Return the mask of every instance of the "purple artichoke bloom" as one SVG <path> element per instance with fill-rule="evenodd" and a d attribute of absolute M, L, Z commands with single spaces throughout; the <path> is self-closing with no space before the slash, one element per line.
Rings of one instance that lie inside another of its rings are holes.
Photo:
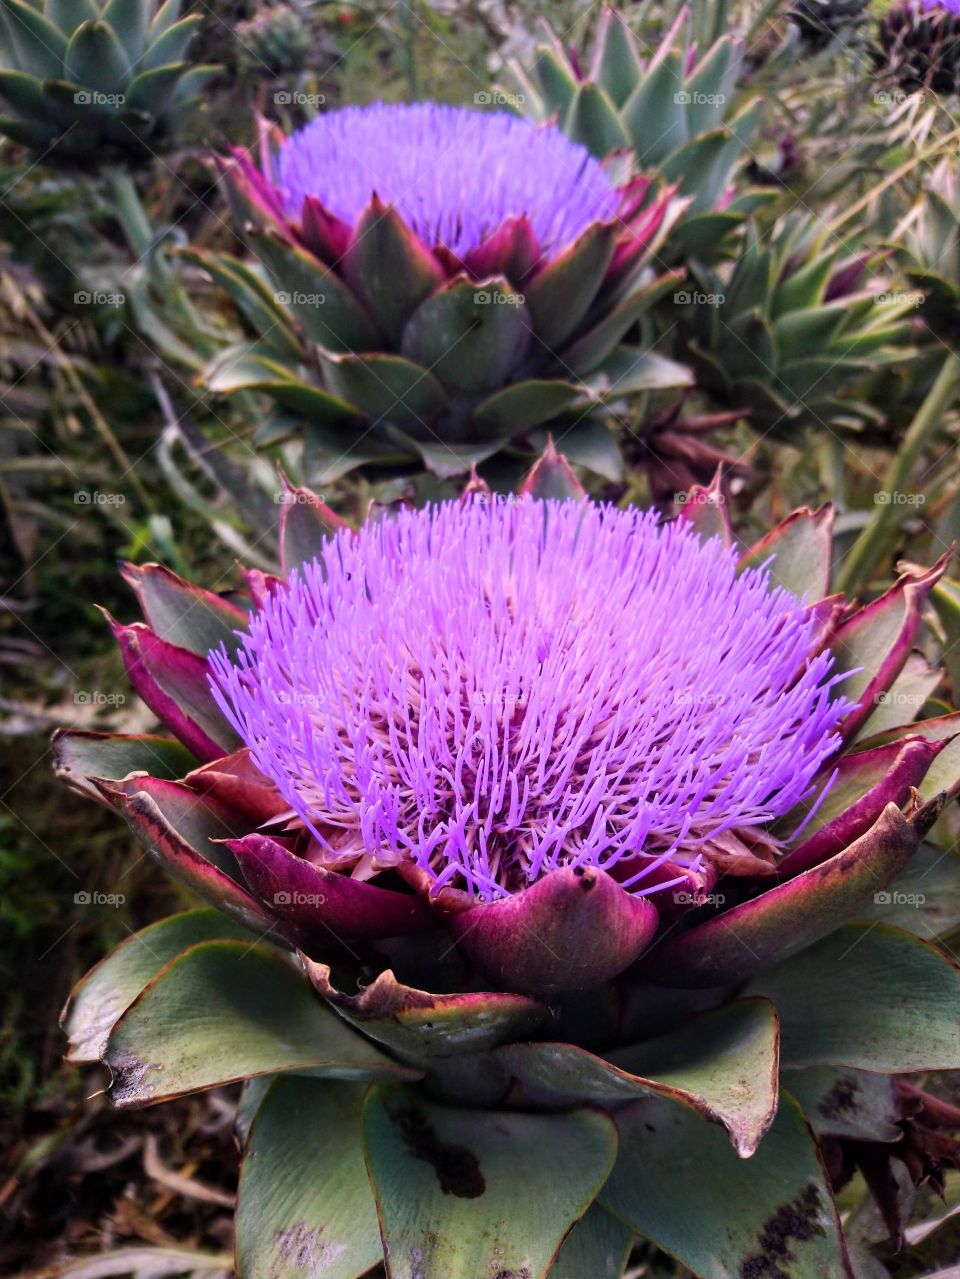
<path fill-rule="evenodd" d="M 310 422 L 311 473 L 396 458 L 398 450 L 443 476 L 458 475 L 543 423 L 619 394 L 625 360 L 642 354 L 623 340 L 681 275 L 674 271 L 655 279 L 656 252 L 688 202 L 650 175 L 627 176 L 624 162 L 606 165 L 552 124 L 537 125 L 512 114 L 429 104 L 376 104 L 327 112 L 288 137 L 275 132 L 263 138 L 257 162 L 242 149 L 220 163 L 237 206 L 249 217 L 250 247 L 273 294 L 270 307 L 250 296 L 244 264 L 220 255 L 208 258 L 211 272 L 222 283 L 226 269 L 235 300 L 257 337 L 218 351 L 201 376 L 212 391 L 262 390 Z"/>
<path fill-rule="evenodd" d="M 486 112 L 428 102 L 414 105 L 386 104 L 347 108 L 321 115 L 289 138 L 276 159 L 277 187 L 289 218 L 296 220 L 308 199 L 316 199 L 338 220 L 350 226 L 358 221 L 374 192 L 384 204 L 390 204 L 425 245 L 443 245 L 462 260 L 515 215 L 525 214 L 544 255 L 560 250 L 596 222 L 610 222 L 618 216 L 624 199 L 608 173 L 586 148 L 573 142 L 555 126 L 537 127 L 533 122 L 502 111 Z"/>
<path fill-rule="evenodd" d="M 921 6 L 925 11 L 944 10 L 956 16 L 960 16 L 960 0 L 921 0 Z"/>
<path fill-rule="evenodd" d="M 486 902 L 517 892 L 560 867 L 599 868 L 637 895 L 664 890 L 685 877 L 650 877 L 666 865 L 698 870 L 703 852 L 769 841 L 764 828 L 803 800 L 824 762 L 840 745 L 837 727 L 847 710 L 828 651 L 807 660 L 817 628 L 812 612 L 758 569 L 736 576 L 736 557 L 717 540 L 702 542 L 687 524 L 660 526 L 653 515 L 574 503 L 472 501 L 412 511 L 335 538 L 253 617 L 236 659 L 223 649 L 212 657 L 215 699 L 264 774 L 319 845 L 318 862 L 367 875 L 406 861 L 426 872 L 434 891 L 451 884 Z"/>

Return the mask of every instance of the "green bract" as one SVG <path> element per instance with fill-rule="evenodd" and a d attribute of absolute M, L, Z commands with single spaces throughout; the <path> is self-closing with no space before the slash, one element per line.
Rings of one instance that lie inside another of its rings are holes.
<path fill-rule="evenodd" d="M 114 625 L 132 683 L 176 737 L 60 733 L 56 746 L 60 775 L 114 807 L 157 859 L 209 904 L 129 938 L 78 986 L 65 1017 L 72 1060 L 107 1064 L 113 1102 L 128 1108 L 244 1080 L 238 1123 L 244 1154 L 236 1217 L 238 1279 L 360 1279 L 384 1262 L 390 1279 L 620 1279 L 638 1238 L 705 1279 L 817 1279 L 853 1275 L 834 1192 L 858 1166 L 881 1195 L 894 1234 L 906 1195 L 890 1170 L 900 1159 L 915 1179 L 935 1178 L 957 1149 L 936 1127 L 950 1109 L 897 1077 L 915 1071 L 960 1068 L 960 969 L 935 940 L 957 926 L 956 859 L 936 846 L 942 804 L 960 788 L 960 719 L 928 701 L 941 686 L 936 647 L 922 629 L 927 600 L 947 566 L 906 571 L 888 591 L 861 607 L 831 592 L 832 513 L 798 510 L 740 557 L 740 572 L 770 563 L 774 581 L 810 606 L 817 650 L 827 646 L 848 676 L 840 746 L 800 811 L 770 831 L 782 852 L 774 867 L 741 846 L 690 891 L 646 905 L 597 868 L 559 869 L 503 900 L 479 903 L 458 888 L 430 894 L 414 873 L 354 877 L 311 861 L 288 824 L 289 808 L 237 741 L 209 693 L 207 652 L 246 627 L 246 611 L 286 584 L 253 570 L 230 600 L 196 588 L 155 564 L 125 570 L 148 624 Z M 313 493 L 288 487 L 281 498 L 281 573 L 293 573 L 340 523 Z M 716 485 L 692 492 L 682 514 L 702 536 L 732 542 L 722 493 Z M 582 497 L 570 468 L 551 450 L 533 470 L 525 494 Z M 661 929 L 637 960 L 623 909 L 630 904 Z M 620 948 L 619 970 L 598 985 L 580 979 Z"/>
<path fill-rule="evenodd" d="M 199 97 L 218 67 L 189 65 L 188 48 L 203 18 L 198 13 L 182 18 L 179 0 L 7 0 L 0 0 L 0 98 L 8 113 L 0 118 L 0 133 L 49 156 L 70 160 L 143 158 L 166 146 L 187 118 L 198 109 Z"/>
<path fill-rule="evenodd" d="M 956 163 L 944 159 L 935 167 L 906 220 L 900 244 L 904 256 L 908 276 L 915 287 L 923 292 L 922 318 L 937 335 L 954 344 L 960 339 L 960 196 Z"/>

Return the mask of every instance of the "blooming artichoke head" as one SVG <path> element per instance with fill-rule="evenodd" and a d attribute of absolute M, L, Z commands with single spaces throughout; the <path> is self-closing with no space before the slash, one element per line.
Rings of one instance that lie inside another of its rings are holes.
<path fill-rule="evenodd" d="M 132 683 L 173 734 L 129 739 L 66 731 L 56 742 L 61 774 L 115 806 L 158 860 L 227 917 L 201 910 L 164 922 L 105 962 L 77 992 L 68 1023 L 75 1059 L 105 1059 L 118 1105 L 135 1105 L 232 1079 L 278 1077 L 248 1090 L 244 1113 L 256 1110 L 238 1213 L 239 1274 L 289 1273 L 290 1239 L 324 1237 L 356 1279 L 386 1251 L 401 1274 L 462 1275 L 621 1275 L 633 1234 L 643 1235 L 702 1275 L 719 1254 L 726 1273 L 760 1274 L 772 1218 L 802 1224 L 793 1242 L 809 1273 L 844 1273 L 844 1247 L 821 1157 L 828 1141 L 899 1139 L 906 1114 L 890 1074 L 960 1062 L 955 1010 L 960 974 L 938 950 L 875 918 L 917 858 L 927 874 L 939 855 L 921 845 L 960 779 L 956 713 L 913 721 L 941 678 L 915 649 L 926 597 L 946 566 L 911 572 L 863 608 L 830 594 L 831 512 L 799 511 L 743 555 L 734 550 L 718 486 L 694 491 L 678 523 L 586 502 L 561 458 L 551 452 L 518 498 L 493 500 L 475 483 L 461 501 L 384 514 L 354 532 L 305 490 L 288 489 L 282 511 L 283 575 L 247 574 L 246 598 L 201 592 L 157 565 L 127 569 L 147 624 L 114 625 Z M 692 1233 L 687 1205 L 692 1175 L 700 1210 Z"/>
<path fill-rule="evenodd" d="M 1 0 L 0 15 L 0 98 L 9 114 L 0 119 L 0 133 L 45 155 L 71 162 L 99 159 L 144 159 L 168 146 L 182 125 L 198 110 L 201 92 L 219 68 L 189 64 L 186 54 L 203 16 L 193 14 L 181 18 L 181 0 Z"/>
<path fill-rule="evenodd" d="M 643 380 L 646 354 L 618 344 L 673 280 L 653 278 L 649 260 L 682 207 L 670 187 L 659 191 L 643 176 L 620 183 L 615 173 L 552 125 L 539 126 L 504 112 L 423 104 L 352 107 L 323 114 L 291 137 L 264 141 L 259 166 L 239 151 L 223 168 L 235 196 L 257 228 L 250 244 L 270 284 L 251 285 L 238 264 L 222 257 L 201 259 L 257 322 L 260 341 L 229 348 L 213 360 L 202 377 L 213 391 L 260 388 L 283 406 L 308 418 L 306 443 L 317 470 L 327 474 L 383 458 L 419 458 L 440 474 L 457 474 L 522 433 L 561 416 L 578 423 L 612 391 Z"/>

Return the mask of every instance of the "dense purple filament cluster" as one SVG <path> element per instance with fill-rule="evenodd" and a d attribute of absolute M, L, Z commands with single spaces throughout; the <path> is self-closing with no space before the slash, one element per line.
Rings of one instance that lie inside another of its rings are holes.
<path fill-rule="evenodd" d="M 814 626 L 802 605 L 759 570 L 736 575 L 734 554 L 678 524 L 659 526 L 653 514 L 576 502 L 513 501 L 449 503 L 396 516 L 335 537 L 256 614 L 237 656 L 211 655 L 216 699 L 248 745 L 258 769 L 271 778 L 333 865 L 389 866 L 408 858 L 428 871 L 438 885 L 453 883 L 487 900 L 518 890 L 559 865 L 614 867 L 623 884 L 638 892 L 659 857 L 691 865 L 710 840 L 726 831 L 764 826 L 796 805 L 837 745 L 836 726 L 846 707 L 826 652 L 808 661 Z"/>
<path fill-rule="evenodd" d="M 945 10 L 956 16 L 960 17 L 960 0 L 922 0 L 922 8 L 927 11 L 938 10 Z"/>
<path fill-rule="evenodd" d="M 572 142 L 554 125 L 539 126 L 503 111 L 479 111 L 431 103 L 413 104 L 377 104 L 325 112 L 288 139 L 276 160 L 276 180 L 290 217 L 299 217 L 305 196 L 316 196 L 327 210 L 353 225 L 375 192 L 384 203 L 393 204 L 407 223 L 430 248 L 440 243 L 460 256 L 477 246 L 512 216 L 528 215 L 544 255 L 563 248 L 594 222 L 614 219 L 622 199 L 605 170 L 584 147 Z"/>

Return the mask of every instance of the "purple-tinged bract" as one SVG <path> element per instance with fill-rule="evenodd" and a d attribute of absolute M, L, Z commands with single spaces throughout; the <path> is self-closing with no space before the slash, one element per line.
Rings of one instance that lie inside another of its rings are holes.
<path fill-rule="evenodd" d="M 649 875 L 664 862 L 689 866 L 725 840 L 768 841 L 767 824 L 796 806 L 840 741 L 835 729 L 847 709 L 827 651 L 807 660 L 816 634 L 810 611 L 758 569 L 737 574 L 735 556 L 717 540 L 704 543 L 684 524 L 660 526 L 653 515 L 570 502 L 444 503 L 338 535 L 254 616 L 237 658 L 213 655 L 215 697 L 250 749 L 253 760 L 319 842 L 328 865 L 356 865 L 355 874 L 412 860 L 440 886 L 460 887 L 487 901 L 521 890 L 558 866 L 598 866 L 634 892 L 650 891 Z"/>
<path fill-rule="evenodd" d="M 624 199 L 600 163 L 553 125 L 539 126 L 503 111 L 486 112 L 430 103 L 412 105 L 376 103 L 370 106 L 350 107 L 322 115 L 289 138 L 277 157 L 275 178 L 289 217 L 299 218 L 306 197 L 314 197 L 343 222 L 356 223 L 374 193 L 397 211 L 426 245 L 441 245 L 460 256 L 477 247 L 511 217 L 527 215 L 544 254 L 567 245 L 594 223 L 614 220 Z"/>

